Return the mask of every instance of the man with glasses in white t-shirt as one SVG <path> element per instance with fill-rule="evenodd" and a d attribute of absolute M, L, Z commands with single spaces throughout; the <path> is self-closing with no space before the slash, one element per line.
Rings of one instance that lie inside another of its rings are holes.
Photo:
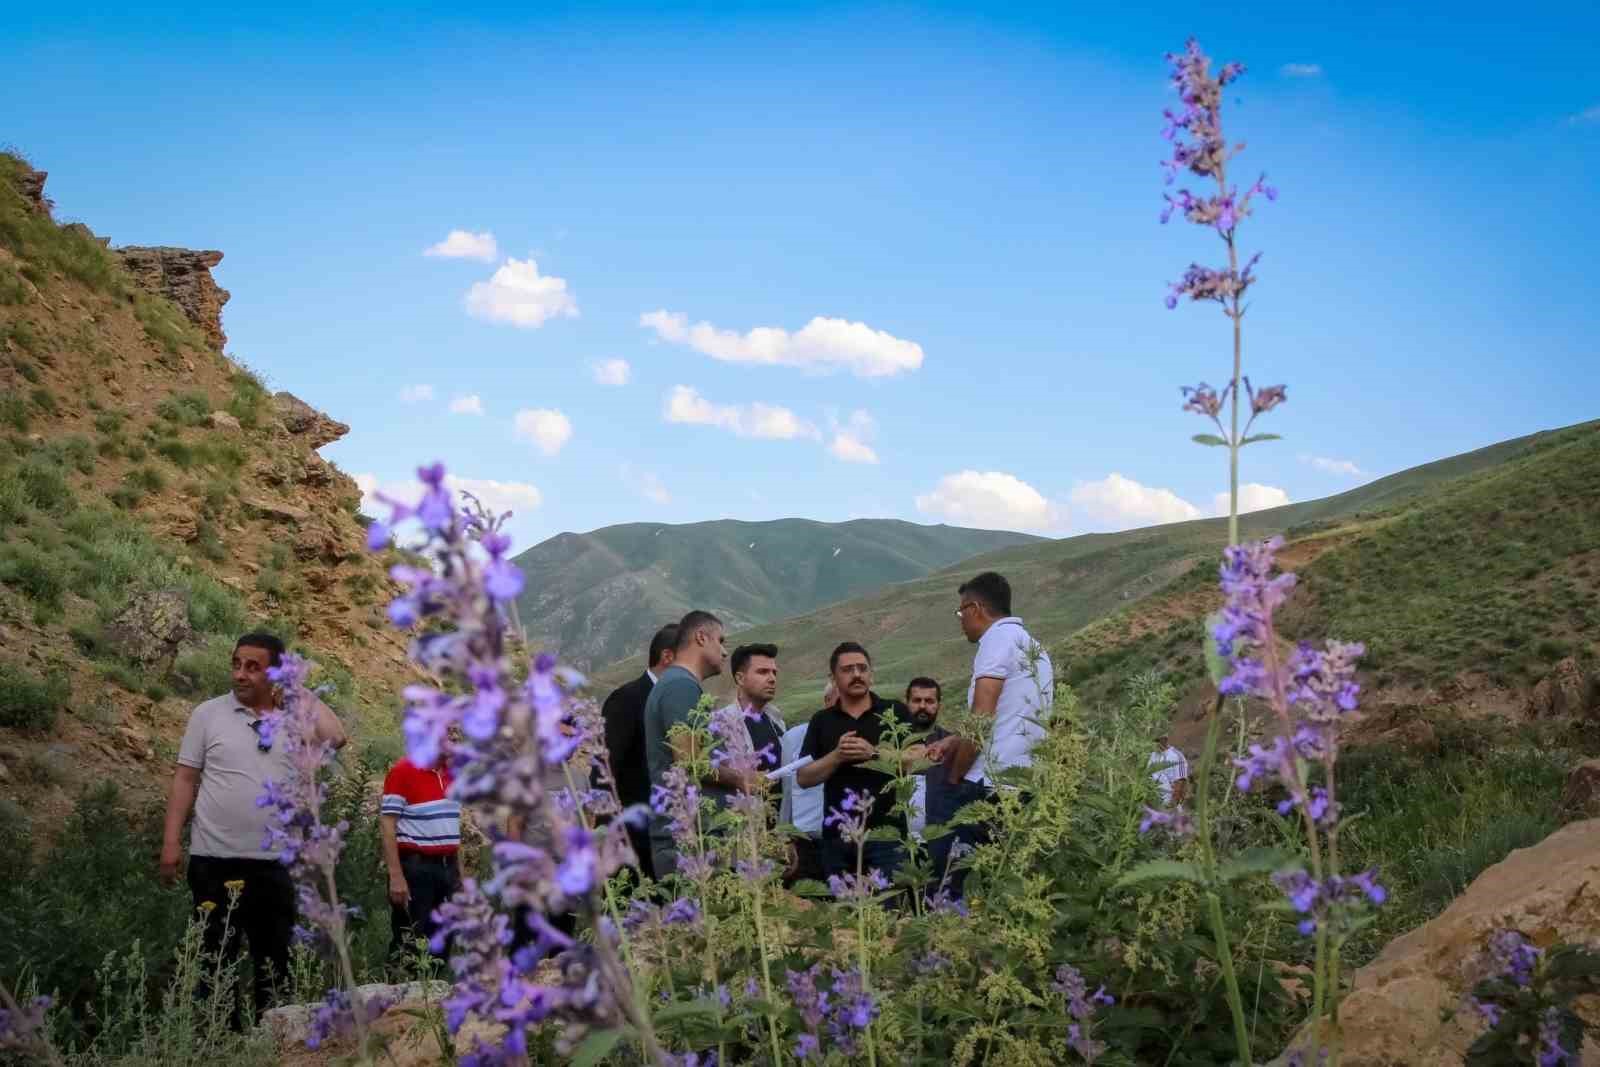
<path fill-rule="evenodd" d="M 973 714 L 994 719 L 986 745 L 955 736 L 930 744 L 927 757 L 943 763 L 947 786 L 936 811 L 931 803 L 927 815 L 928 823 L 945 823 L 966 805 L 989 797 L 1002 773 L 1010 768 L 1031 766 L 1033 745 L 1045 734 L 1041 722 L 1049 716 L 1053 695 L 1053 672 L 1049 656 L 1011 612 L 1011 587 L 1004 577 L 992 571 L 979 574 L 958 588 L 959 605 L 956 611 L 964 636 L 977 647 L 967 701 Z M 947 887 L 952 896 L 960 896 L 964 871 L 949 871 L 952 847 L 958 842 L 971 847 L 987 840 L 988 827 L 963 824 L 930 845 L 930 856 L 941 879 L 949 872 Z"/>

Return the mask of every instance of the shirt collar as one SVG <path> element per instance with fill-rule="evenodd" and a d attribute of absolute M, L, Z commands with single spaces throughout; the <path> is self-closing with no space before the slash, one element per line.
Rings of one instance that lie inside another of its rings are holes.
<path fill-rule="evenodd" d="M 659 680 L 658 676 L 650 669 L 646 667 L 645 673 L 650 679 L 652 684 L 656 684 Z"/>

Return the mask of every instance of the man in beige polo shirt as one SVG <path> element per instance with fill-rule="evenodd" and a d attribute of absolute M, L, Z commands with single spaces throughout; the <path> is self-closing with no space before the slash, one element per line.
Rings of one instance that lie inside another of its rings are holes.
<path fill-rule="evenodd" d="M 206 916 L 205 949 L 235 959 L 241 950 L 240 935 L 247 941 L 254 966 L 254 1000 L 257 1017 L 268 1007 L 274 984 L 286 980 L 297 898 L 288 871 L 263 844 L 271 809 L 256 804 L 268 780 L 284 781 L 290 771 L 283 738 L 263 746 L 260 730 L 261 717 L 279 707 L 280 693 L 267 676 L 268 669 L 279 664 L 284 651 L 283 641 L 267 633 L 251 633 L 239 638 L 232 656 L 232 693 L 200 703 L 191 714 L 180 748 L 165 818 L 159 875 L 168 885 L 176 880 L 182 859 L 182 829 L 193 811 L 187 878 L 195 904 Z M 324 703 L 316 701 L 317 737 L 339 749 L 348 739 L 338 719 Z M 229 906 L 229 886 L 237 883 L 239 896 L 224 933 L 223 917 Z"/>

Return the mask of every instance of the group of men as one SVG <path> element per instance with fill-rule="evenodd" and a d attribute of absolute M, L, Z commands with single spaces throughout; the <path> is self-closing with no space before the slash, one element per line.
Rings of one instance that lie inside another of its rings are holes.
<path fill-rule="evenodd" d="M 876 691 L 871 653 L 856 641 L 841 642 L 830 654 L 824 707 L 790 726 L 775 704 L 780 676 L 778 647 L 768 644 L 742 645 L 729 654 L 722 621 L 699 609 L 658 630 L 649 646 L 646 672 L 609 695 L 602 708 L 612 775 L 624 804 L 647 803 L 670 767 L 692 755 L 673 743 L 672 729 L 688 724 L 710 680 L 728 668 L 733 678 L 733 702 L 749 736 L 718 743 L 746 742 L 757 757 L 755 771 L 744 761 L 720 761 L 697 783 L 703 795 L 722 805 L 736 793 L 781 790 L 776 820 L 797 830 L 786 879 L 828 877 L 866 867 L 891 878 L 905 858 L 899 841 L 868 839 L 857 846 L 846 839 L 840 813 L 850 792 L 870 799 L 866 829 L 888 826 L 907 832 L 946 822 L 962 807 L 991 795 L 1003 770 L 1029 765 L 1051 705 L 1053 682 L 1050 658 L 1012 613 L 1010 584 L 998 573 L 984 572 L 959 586 L 956 613 L 963 636 L 978 647 L 966 700 L 974 715 L 993 720 L 983 745 L 939 727 L 942 687 L 933 677 L 912 677 L 899 700 Z M 869 766 L 891 728 L 897 726 L 903 759 L 933 761 L 920 775 L 908 810 L 901 810 L 892 791 L 893 774 Z M 678 859 L 666 817 L 657 814 L 646 829 L 629 829 L 645 876 L 662 877 L 675 871 Z M 942 881 L 956 843 L 976 844 L 984 828 L 966 824 L 930 843 L 930 853 Z M 945 884 L 949 892 L 959 894 L 959 873 Z"/>
<path fill-rule="evenodd" d="M 837 817 L 849 792 L 870 798 L 867 829 L 888 826 L 917 835 L 924 826 L 947 823 L 962 807 L 992 795 L 1004 770 L 1029 766 L 1051 708 L 1053 681 L 1049 657 L 1012 612 L 1010 584 L 998 573 L 985 572 L 958 586 L 955 610 L 963 636 L 977 647 L 966 701 L 975 721 L 989 720 L 982 745 L 939 726 L 942 688 L 933 677 L 910 678 L 898 699 L 877 692 L 869 650 L 853 640 L 841 642 L 828 658 L 829 682 L 821 709 L 790 725 L 778 709 L 779 648 L 747 643 L 728 654 L 723 624 L 713 613 L 695 610 L 653 635 L 645 673 L 608 695 L 602 709 L 612 778 L 624 805 L 647 804 L 671 766 L 692 756 L 675 742 L 674 727 L 688 723 L 710 680 L 729 667 L 745 736 L 722 737 L 718 744 L 748 744 L 753 760 L 717 761 L 699 783 L 702 795 L 722 804 L 739 792 L 771 795 L 775 823 L 796 830 L 786 882 L 852 872 L 859 863 L 891 878 L 905 858 L 900 840 L 847 841 Z M 270 1003 L 273 981 L 287 978 L 297 899 L 287 871 L 263 842 L 269 811 L 256 803 L 269 780 L 283 781 L 289 773 L 287 747 L 262 725 L 265 717 L 282 706 L 282 694 L 268 676 L 285 652 L 279 638 L 253 632 L 238 639 L 232 658 L 232 691 L 196 706 L 186 727 L 168 802 L 160 861 L 162 879 L 175 882 L 183 861 L 183 829 L 191 821 L 187 880 L 196 905 L 207 917 L 206 949 L 235 957 L 246 940 L 255 963 L 255 1002 L 258 1013 Z M 394 949 L 434 930 L 433 913 L 461 885 L 461 806 L 451 798 L 449 766 L 422 767 L 401 758 L 386 775 L 379 808 L 382 855 L 387 872 Z M 643 876 L 657 879 L 675 871 L 678 857 L 664 816 L 628 828 Z M 869 766 L 891 729 L 903 740 L 902 759 L 931 762 L 921 771 L 907 811 L 895 802 L 891 774 Z M 977 844 L 986 832 L 982 825 L 964 825 L 928 843 L 935 870 L 950 895 L 960 894 L 960 874 L 945 878 L 956 843 Z M 314 708 L 318 738 L 337 750 L 348 739 L 336 715 L 318 699 Z M 1186 773 L 1156 762 L 1151 763 L 1173 780 Z M 503 831 L 520 838 L 523 827 L 507 826 Z"/>

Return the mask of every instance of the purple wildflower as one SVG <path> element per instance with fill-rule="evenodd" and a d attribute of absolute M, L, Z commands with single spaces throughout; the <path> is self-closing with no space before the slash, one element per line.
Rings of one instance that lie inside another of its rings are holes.
<path fill-rule="evenodd" d="M 1217 421 L 1231 386 L 1224 387 L 1220 394 L 1206 383 L 1202 381 L 1197 387 L 1183 386 L 1181 390 L 1186 399 L 1183 410 L 1203 415 Z"/>
<path fill-rule="evenodd" d="M 16 1005 L 16 1012 L 0 1005 L 0 1051 L 12 1050 L 23 1051 L 33 1048 L 44 1040 L 46 1015 L 52 1004 L 52 997 L 45 995 L 32 998 L 25 1003 Z M 4 1000 L 10 1004 L 10 998 L 8 993 Z"/>
<path fill-rule="evenodd" d="M 1094 1040 L 1092 1036 L 1093 1017 L 1099 1006 L 1112 1006 L 1116 1001 L 1101 985 L 1091 994 L 1081 973 L 1069 964 L 1062 964 L 1057 970 L 1050 988 L 1066 997 L 1068 1015 L 1074 1020 L 1068 1027 L 1068 1044 L 1089 1064 L 1107 1049 L 1104 1043 Z"/>
<path fill-rule="evenodd" d="M 866 791 L 847 790 L 839 807 L 828 812 L 824 819 L 824 825 L 838 827 L 841 837 L 847 842 L 858 845 L 865 841 L 868 830 L 867 823 L 874 801 Z"/>
<path fill-rule="evenodd" d="M 1490 1001 L 1485 1001 L 1475 997 L 1470 997 L 1469 1003 L 1485 1020 L 1489 1028 L 1499 1027 L 1503 1013 L 1501 1007 Z"/>
<path fill-rule="evenodd" d="M 1530 985 L 1542 951 L 1516 930 L 1505 929 L 1495 932 L 1490 938 L 1487 953 L 1497 976 L 1508 980 L 1519 988 L 1526 989 Z"/>
<path fill-rule="evenodd" d="M 306 1046 L 313 1051 L 329 1040 L 348 1036 L 357 1030 L 358 1012 L 362 1023 L 371 1024 L 393 1005 L 395 998 L 380 994 L 369 997 L 358 1008 L 353 1005 L 350 993 L 346 990 L 336 989 L 329 991 L 313 1013 L 307 1030 Z"/>
<path fill-rule="evenodd" d="M 1537 1067 L 1562 1067 L 1573 1061 L 1573 1054 L 1562 1045 L 1562 1019 L 1560 1010 L 1552 1005 L 1545 1012 L 1541 1019 L 1538 1035 L 1538 1046 L 1536 1056 Z"/>
<path fill-rule="evenodd" d="M 829 875 L 828 886 L 835 900 L 861 903 L 875 899 L 877 894 L 890 888 L 890 884 L 880 870 L 872 869 L 864 874 L 846 873 L 842 875 Z"/>
<path fill-rule="evenodd" d="M 1145 815 L 1138 828 L 1141 834 L 1147 833 L 1156 828 L 1162 829 L 1176 837 L 1185 838 L 1192 836 L 1195 831 L 1195 825 L 1188 811 L 1181 804 L 1168 811 L 1145 806 Z"/>

